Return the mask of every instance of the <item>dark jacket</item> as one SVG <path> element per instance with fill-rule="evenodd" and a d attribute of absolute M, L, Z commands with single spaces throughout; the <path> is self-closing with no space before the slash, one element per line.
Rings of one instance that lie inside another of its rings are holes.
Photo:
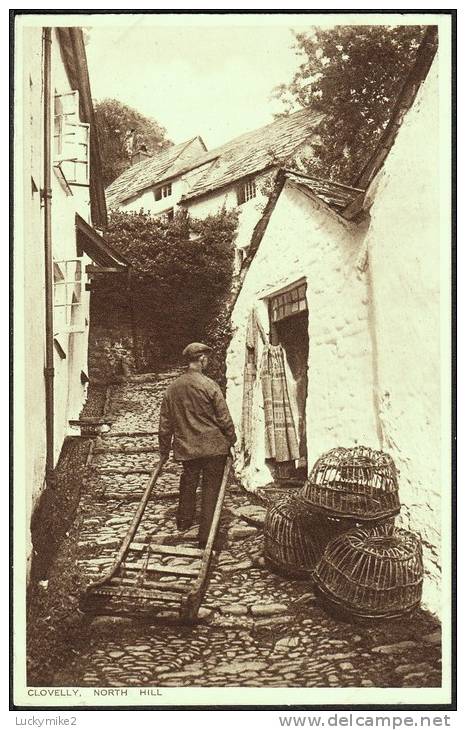
<path fill-rule="evenodd" d="M 161 455 L 168 455 L 173 442 L 174 459 L 184 461 L 209 456 L 227 454 L 230 448 L 236 441 L 235 429 L 225 400 L 219 387 L 214 381 L 197 371 L 189 370 L 174 381 L 166 390 L 162 403 L 159 424 L 159 443 Z"/>

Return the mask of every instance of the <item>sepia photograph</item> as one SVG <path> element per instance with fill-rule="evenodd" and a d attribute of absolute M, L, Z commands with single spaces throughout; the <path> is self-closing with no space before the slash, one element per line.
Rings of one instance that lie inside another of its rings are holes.
<path fill-rule="evenodd" d="M 19 11 L 11 11 L 14 112 L 13 300 L 14 304 L 14 706 L 21 708 L 263 706 L 445 707 L 453 703 L 454 485 L 452 477 L 452 128 L 454 11 L 242 12 Z"/>

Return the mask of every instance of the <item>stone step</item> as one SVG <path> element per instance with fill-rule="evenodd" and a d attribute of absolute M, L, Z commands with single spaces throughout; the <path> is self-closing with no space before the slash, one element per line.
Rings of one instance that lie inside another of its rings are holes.
<path fill-rule="evenodd" d="M 158 431 L 150 430 L 146 431 L 127 431 L 113 432 L 111 431 L 102 435 L 101 439 L 106 440 L 116 438 L 138 438 L 150 436 L 158 436 Z"/>
<path fill-rule="evenodd" d="M 157 447 L 127 447 L 123 446 L 119 447 L 110 447 L 106 448 L 99 446 L 94 448 L 93 453 L 94 455 L 101 454 L 114 454 L 131 455 L 138 454 L 159 453 L 159 448 Z"/>
<path fill-rule="evenodd" d="M 151 472 L 159 464 L 159 456 L 153 453 L 151 454 L 145 453 L 133 454 L 118 453 L 114 454 L 99 454 L 93 458 L 91 462 L 92 468 L 98 474 L 104 474 L 108 472 L 141 473 Z"/>

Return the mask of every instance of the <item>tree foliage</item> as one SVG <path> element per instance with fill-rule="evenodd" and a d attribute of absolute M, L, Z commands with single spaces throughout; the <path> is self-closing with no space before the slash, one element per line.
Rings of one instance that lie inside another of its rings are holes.
<path fill-rule="evenodd" d="M 123 172 L 131 163 L 130 140 L 131 130 L 134 130 L 133 145 L 134 152 L 138 149 L 140 145 L 145 145 L 149 153 L 156 153 L 173 144 L 166 136 L 166 131 L 156 120 L 144 116 L 134 109 L 114 99 L 106 99 L 95 104 L 95 112 L 102 157 L 102 170 L 104 185 L 107 186 Z"/>
<path fill-rule="evenodd" d="M 330 29 L 316 28 L 310 33 L 295 33 L 296 49 L 302 60 L 291 82 L 275 88 L 274 95 L 283 102 L 286 114 L 300 107 L 310 106 L 325 115 L 317 128 L 318 138 L 314 147 L 314 155 L 306 162 L 309 173 L 351 184 L 376 146 L 378 140 L 389 119 L 398 94 L 409 70 L 412 65 L 424 31 L 423 26 L 338 26 Z"/>
<path fill-rule="evenodd" d="M 191 218 L 184 212 L 176 213 L 172 221 L 142 213 L 113 211 L 105 235 L 110 244 L 128 260 L 132 267 L 132 295 L 138 330 L 148 340 L 157 341 L 158 359 L 166 361 L 179 360 L 181 352 L 188 342 L 207 339 L 216 352 L 215 361 L 221 362 L 227 334 L 223 332 L 220 315 L 232 281 L 235 237 L 237 225 L 237 213 L 224 211 L 201 220 Z M 107 289 L 111 296 L 118 282 L 108 280 Z M 147 366 L 154 367 L 157 363 L 148 361 Z"/>

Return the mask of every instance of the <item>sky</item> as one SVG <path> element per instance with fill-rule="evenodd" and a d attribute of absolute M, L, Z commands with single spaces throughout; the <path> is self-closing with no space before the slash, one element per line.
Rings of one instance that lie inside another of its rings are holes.
<path fill-rule="evenodd" d="M 87 55 L 93 99 L 114 98 L 155 119 L 166 128 L 168 137 L 176 144 L 200 134 L 209 150 L 241 134 L 273 121 L 273 114 L 282 108 L 278 101 L 271 99 L 272 90 L 277 84 L 290 81 L 300 62 L 294 47 L 294 37 L 290 28 L 283 26 L 240 27 L 236 26 L 202 27 L 182 26 L 182 16 L 178 27 L 145 27 L 133 19 L 124 27 L 88 27 Z"/>

